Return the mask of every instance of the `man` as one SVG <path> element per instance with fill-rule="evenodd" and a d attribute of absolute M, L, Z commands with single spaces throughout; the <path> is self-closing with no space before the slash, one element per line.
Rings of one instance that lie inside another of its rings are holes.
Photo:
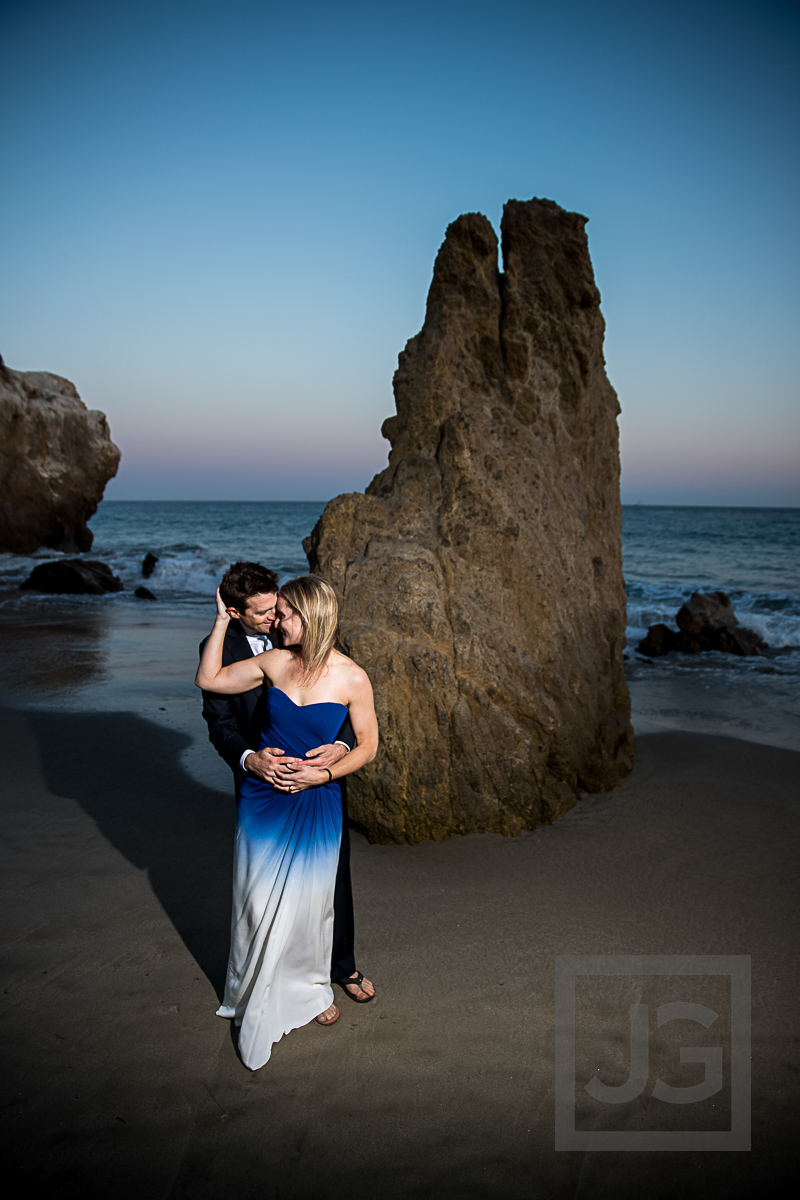
<path fill-rule="evenodd" d="M 302 781 L 302 768 L 282 762 L 283 752 L 280 748 L 252 749 L 259 743 L 264 723 L 264 689 L 260 687 L 239 695 L 224 695 L 203 691 L 203 716 L 209 728 L 209 741 L 232 769 L 237 792 L 240 779 L 248 774 L 277 786 L 284 786 L 290 781 Z M 220 585 L 220 595 L 231 617 L 223 645 L 222 666 L 239 661 L 272 648 L 275 635 L 278 579 L 274 572 L 257 563 L 237 562 L 227 569 Z M 339 984 L 353 1000 L 365 1004 L 375 997 L 375 988 L 355 967 L 353 907 L 350 872 L 350 846 L 346 802 L 346 783 L 342 780 L 342 833 L 334 896 L 334 923 L 331 980 Z M 335 744 L 316 747 L 305 754 L 316 766 L 329 768 L 353 748 L 355 739 L 350 722 L 346 719 Z"/>

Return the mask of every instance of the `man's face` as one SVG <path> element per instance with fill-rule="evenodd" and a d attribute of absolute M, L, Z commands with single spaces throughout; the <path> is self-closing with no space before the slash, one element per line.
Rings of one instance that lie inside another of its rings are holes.
<path fill-rule="evenodd" d="M 238 618 L 243 626 L 253 632 L 270 636 L 276 622 L 276 609 L 277 593 L 261 593 L 249 597 L 243 610 L 238 610 L 232 607 L 228 607 L 228 612 L 233 616 Z"/>

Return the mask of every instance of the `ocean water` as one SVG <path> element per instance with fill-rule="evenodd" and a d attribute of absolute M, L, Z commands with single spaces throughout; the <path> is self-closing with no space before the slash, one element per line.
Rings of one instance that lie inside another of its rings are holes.
<path fill-rule="evenodd" d="M 626 666 L 638 732 L 673 727 L 707 730 L 722 728 L 734 734 L 800 748 L 800 509 L 704 508 L 626 506 L 623 511 L 624 569 L 628 602 Z M 104 502 L 90 524 L 96 539 L 88 557 L 104 561 L 124 580 L 125 592 L 101 597 L 50 597 L 17 590 L 36 562 L 58 557 L 48 550 L 29 556 L 0 555 L 0 627 L 10 665 L 0 669 L 0 682 L 17 694 L 27 689 L 29 702 L 137 705 L 136 695 L 155 695 L 154 688 L 196 706 L 190 683 L 198 638 L 213 622 L 213 592 L 226 566 L 237 558 L 258 560 L 275 569 L 282 580 L 308 571 L 302 543 L 323 510 L 326 502 L 117 502 Z M 755 629 L 771 647 L 767 658 L 743 659 L 717 653 L 646 659 L 635 650 L 649 625 L 661 621 L 674 626 L 676 611 L 695 589 L 727 591 L 741 623 Z M 61 672 L 56 672 L 48 644 L 48 629 L 62 630 Z M 160 557 L 152 577 L 143 581 L 140 564 L 148 551 Z M 144 582 L 158 597 L 158 605 L 134 598 L 134 588 Z"/>
<path fill-rule="evenodd" d="M 693 591 L 726 591 L 741 622 L 757 631 L 773 649 L 800 648 L 800 509 L 709 508 L 626 506 L 623 510 L 624 569 L 628 607 L 628 646 L 634 646 L 654 622 L 673 624 L 676 611 Z"/>
<path fill-rule="evenodd" d="M 742 623 L 758 631 L 773 649 L 800 649 L 800 509 L 706 508 L 625 506 L 623 510 L 624 569 L 628 602 L 628 642 L 632 650 L 651 624 L 661 621 L 674 624 L 674 614 L 693 591 L 726 590 Z M 207 604 L 227 564 L 239 558 L 260 561 L 276 570 L 282 580 L 309 569 L 301 544 L 325 507 L 325 502 L 116 502 L 104 502 L 90 524 L 96 540 L 88 557 L 107 562 L 125 583 L 126 592 L 100 599 L 101 604 L 138 605 L 132 591 L 143 582 L 164 601 L 189 608 Z M 0 589 L 16 589 L 36 562 L 58 558 L 52 551 L 42 550 L 31 556 L 0 555 Z M 148 551 L 160 557 L 151 579 L 142 580 L 140 563 Z M 75 603 L 96 605 L 99 600 L 87 597 Z M 51 598 L 36 597 L 45 606 Z"/>
<path fill-rule="evenodd" d="M 626 506 L 623 511 L 623 547 L 627 602 L 627 632 L 626 675 L 631 693 L 634 727 L 638 734 L 685 728 L 700 733 L 723 733 L 800 751 L 800 509 Z M 758 632 L 770 647 L 766 657 L 741 658 L 716 652 L 693 655 L 672 654 L 653 660 L 639 654 L 636 647 L 650 625 L 661 621 L 674 629 L 677 610 L 693 591 L 719 591 L 728 593 L 740 623 Z"/>
<path fill-rule="evenodd" d="M 239 559 L 264 562 L 285 579 L 309 571 L 301 540 L 311 531 L 326 502 L 182 502 L 118 501 L 102 503 L 90 524 L 94 537 L 93 549 L 82 557 L 106 562 L 122 580 L 127 591 L 103 598 L 121 605 L 142 603 L 132 595 L 136 587 L 145 584 L 159 598 L 189 609 L 208 602 L 228 564 Z M 0 588 L 17 587 L 37 561 L 48 561 L 60 556 L 47 549 L 28 556 L 0 554 Z M 151 578 L 142 579 L 141 564 L 148 551 L 160 558 Z"/>

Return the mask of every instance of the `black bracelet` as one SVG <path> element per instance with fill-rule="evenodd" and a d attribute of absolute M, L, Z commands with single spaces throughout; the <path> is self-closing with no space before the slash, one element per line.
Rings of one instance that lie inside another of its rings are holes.
<path fill-rule="evenodd" d="M 329 776 L 329 782 L 332 782 L 332 774 L 329 768 L 324 768 L 322 769 L 326 770 Z"/>

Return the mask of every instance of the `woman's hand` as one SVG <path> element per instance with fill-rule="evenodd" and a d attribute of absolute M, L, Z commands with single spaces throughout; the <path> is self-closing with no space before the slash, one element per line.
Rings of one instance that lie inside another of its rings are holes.
<path fill-rule="evenodd" d="M 234 695 L 249 691 L 263 684 L 265 676 L 262 666 L 270 656 L 279 655 L 284 652 L 272 650 L 222 667 L 223 646 L 231 618 L 217 588 L 216 595 L 217 612 L 212 632 L 206 640 L 195 679 L 195 685 L 203 690 L 226 695 Z"/>
<path fill-rule="evenodd" d="M 328 782 L 330 777 L 327 770 L 298 759 L 293 759 L 280 763 L 275 770 L 272 785 L 276 790 L 287 793 L 293 793 L 313 787 L 317 787 Z"/>
<path fill-rule="evenodd" d="M 221 597 L 219 588 L 217 588 L 215 595 L 217 610 L 217 618 L 229 622 L 231 618 Z"/>

